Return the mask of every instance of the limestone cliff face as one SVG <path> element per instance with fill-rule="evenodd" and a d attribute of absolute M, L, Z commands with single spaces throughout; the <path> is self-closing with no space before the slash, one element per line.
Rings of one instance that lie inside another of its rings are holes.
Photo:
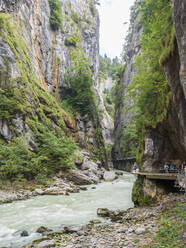
<path fill-rule="evenodd" d="M 72 35 L 79 36 L 84 50 L 87 56 L 91 59 L 91 63 L 93 67 L 93 73 L 96 84 L 98 70 L 99 34 L 99 17 L 96 11 L 93 17 L 89 5 L 90 1 L 66 0 L 61 0 L 63 21 L 62 24 L 62 28 L 54 32 L 50 26 L 50 10 L 48 0 L 43 0 L 29 1 L 24 0 L 20 1 L 1 1 L 0 12 L 7 12 L 14 17 L 14 23 L 17 24 L 19 18 L 23 24 L 22 31 L 23 38 L 31 51 L 33 65 L 38 77 L 45 88 L 47 87 L 50 92 L 56 92 L 57 91 L 56 87 L 62 86 L 64 82 L 64 73 L 66 69 L 70 67 L 70 59 L 69 57 L 70 47 L 65 45 L 65 39 Z M 58 73 L 56 73 L 57 69 L 52 67 L 58 67 Z M 54 84 L 57 79 L 57 85 Z"/>
<path fill-rule="evenodd" d="M 169 104 L 166 118 L 161 122 L 157 124 L 155 128 L 149 127 L 145 127 L 144 142 L 144 152 L 141 165 L 140 170 L 149 172 L 158 171 L 166 161 L 173 161 L 173 163 L 178 164 L 185 160 L 186 148 L 186 34 L 185 30 L 186 26 L 186 1 L 173 0 L 172 5 L 172 14 L 175 30 L 175 36 L 174 45 L 164 61 L 162 63 L 168 83 L 172 96 Z M 165 191 L 173 186 L 171 181 L 152 180 L 148 180 L 141 176 L 139 176 L 133 190 L 133 195 L 134 201 L 138 204 L 140 204 L 140 199 L 146 200 L 149 199 L 156 199 L 162 195 Z M 122 82 L 123 89 L 119 96 L 120 98 L 126 95 L 126 89 L 130 83 L 131 79 L 135 72 L 134 64 L 135 56 L 139 54 L 139 43 L 141 31 L 139 28 L 137 33 L 135 26 L 131 43 L 127 54 L 128 56 L 126 64 L 126 68 Z M 119 134 L 124 130 L 124 127 L 130 123 L 130 116 L 123 111 L 123 107 L 130 105 L 130 102 L 122 101 L 121 102 L 116 112 L 115 121 L 115 137 L 114 156 L 117 158 L 124 154 L 121 148 L 121 143 L 122 141 Z"/>
<path fill-rule="evenodd" d="M 184 2 L 180 1 L 173 1 L 173 17 L 175 29 L 175 38 L 174 47 L 168 58 L 164 61 L 163 65 L 166 76 L 170 89 L 172 96 L 168 111 L 167 118 L 163 122 L 158 124 L 156 128 L 147 130 L 145 137 L 145 149 L 144 160 L 142 169 L 149 171 L 155 170 L 161 166 L 163 162 L 170 160 L 178 160 L 182 161 L 185 160 L 186 146 L 186 105 L 185 82 L 186 63 L 185 56 L 186 51 L 185 40 L 185 26 L 186 24 L 184 20 L 186 19 L 185 12 L 186 6 Z"/>
<path fill-rule="evenodd" d="M 50 24 L 50 9 L 48 0 L 17 0 L 13 1 L 3 0 L 0 3 L 0 14 L 8 21 L 12 28 L 16 27 L 19 34 L 17 38 L 20 39 L 20 48 L 16 51 L 4 37 L 2 33 L 0 36 L 0 66 L 2 74 L 6 74 L 8 65 L 8 77 L 13 79 L 22 77 L 23 72 L 20 68 L 20 64 L 17 57 L 28 57 L 31 62 L 26 65 L 26 59 L 23 61 L 24 67 L 34 74 L 42 90 L 49 92 L 56 100 L 60 100 L 60 92 L 61 88 L 65 87 L 64 74 L 71 66 L 70 55 L 73 46 L 69 45 L 65 42 L 73 36 L 79 40 L 80 44 L 84 51 L 86 56 L 90 58 L 90 62 L 92 67 L 92 74 L 94 81 L 94 88 L 97 93 L 98 84 L 99 48 L 99 16 L 93 1 L 75 0 L 60 0 L 62 16 L 62 27 L 55 31 L 52 30 Z M 17 113 L 12 117 L 11 124 L 4 118 L 0 118 L 0 137 L 9 142 L 16 135 L 21 135 L 29 138 L 28 143 L 32 143 L 36 145 L 28 124 L 26 124 L 26 117 L 21 113 Z M 84 141 L 86 135 L 86 141 L 96 146 L 93 121 L 85 117 L 79 116 L 74 120 L 63 113 L 67 132 L 71 137 L 78 136 L 77 133 L 79 130 L 79 137 L 76 137 L 81 145 Z M 22 41 L 25 43 L 24 48 L 25 55 L 20 53 Z M 32 102 L 32 98 L 30 95 L 30 102 Z M 39 99 L 43 105 L 42 99 Z"/>
<path fill-rule="evenodd" d="M 118 105 L 116 106 L 114 122 L 114 133 L 115 141 L 113 149 L 113 154 L 114 158 L 121 158 L 125 157 L 125 150 L 123 150 L 122 146 L 123 138 L 123 134 L 124 130 L 130 122 L 132 115 L 131 111 L 126 111 L 124 107 L 129 106 L 133 103 L 128 99 L 123 100 L 126 95 L 127 87 L 131 84 L 135 71 L 135 66 L 134 66 L 136 55 L 137 57 L 140 53 L 140 45 L 139 47 L 140 40 L 140 36 L 142 32 L 141 21 L 137 18 L 136 22 L 135 22 L 133 31 L 130 44 L 129 44 L 126 55 L 126 65 L 124 74 L 122 80 L 121 78 L 120 86 L 117 97 L 118 97 L 119 101 Z"/>
<path fill-rule="evenodd" d="M 112 78 L 108 76 L 109 77 L 103 78 L 105 79 L 100 79 L 98 90 L 99 94 L 99 105 L 103 112 L 103 117 L 101 121 L 102 129 L 103 136 L 106 143 L 112 145 L 113 145 L 114 141 L 113 131 L 114 127 L 114 122 L 113 120 L 107 111 L 106 107 L 104 105 L 104 96 L 105 98 L 104 91 L 105 89 L 109 91 L 109 93 L 112 89 L 114 83 Z"/>
<path fill-rule="evenodd" d="M 173 1 L 173 17 L 175 29 L 175 38 L 174 47 L 170 53 L 168 58 L 163 62 L 163 66 L 172 96 L 168 111 L 167 117 L 163 122 L 158 124 L 156 128 L 146 128 L 146 132 L 144 138 L 144 152 L 142 170 L 149 171 L 156 170 L 161 166 L 159 165 L 167 160 L 185 160 L 186 144 L 186 96 L 185 92 L 186 70 L 185 51 L 186 53 L 185 20 L 186 19 L 185 12 L 186 4 L 182 1 Z M 126 90 L 135 72 L 134 62 L 136 57 L 140 52 L 139 44 L 141 32 L 141 28 L 139 22 L 134 27 L 131 44 L 130 45 L 127 52 L 127 56 L 126 67 L 123 79 L 121 83 L 123 87 L 119 95 L 120 98 L 126 95 Z M 116 109 L 115 124 L 115 134 L 116 140 L 115 145 L 115 149 L 120 156 L 120 145 L 122 141 L 119 137 L 118 133 L 120 133 L 130 122 L 131 112 L 125 113 L 122 108 L 131 104 L 129 101 L 121 101 L 119 108 Z"/>

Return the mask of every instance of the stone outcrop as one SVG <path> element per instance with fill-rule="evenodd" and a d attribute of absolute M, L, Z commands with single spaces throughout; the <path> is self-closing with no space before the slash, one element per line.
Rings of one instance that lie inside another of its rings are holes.
<path fill-rule="evenodd" d="M 65 46 L 65 39 L 73 35 L 78 36 L 82 38 L 82 45 L 87 57 L 90 58 L 93 69 L 93 76 L 96 85 L 98 71 L 99 35 L 99 18 L 96 11 L 95 17 L 91 14 L 88 3 L 81 1 L 70 1 L 62 0 L 63 29 L 60 29 L 54 33 L 50 27 L 50 10 L 48 0 L 40 1 L 29 1 L 29 5 L 26 1 L 1 1 L 0 11 L 5 12 L 9 11 L 13 18 L 13 22 L 17 25 L 17 17 L 24 24 L 21 28 L 22 37 L 30 51 L 30 55 L 35 72 L 43 88 L 54 94 L 55 96 L 59 94 L 59 88 L 64 86 L 64 74 L 70 67 L 70 53 L 71 47 Z M 20 73 L 16 67 L 14 55 L 9 46 L 0 39 L 1 44 L 0 53 L 0 57 L 6 57 L 11 63 L 11 78 L 17 77 Z M 79 29 L 77 24 L 73 19 L 73 13 L 76 13 L 81 23 Z M 85 21 L 89 18 L 91 20 L 91 24 L 89 24 Z M 58 73 L 54 73 L 56 68 L 53 67 L 58 67 Z M 56 58 L 59 63 L 55 63 Z M 1 58 L 0 62 L 2 62 Z"/>
<path fill-rule="evenodd" d="M 76 163 L 76 167 L 78 167 L 74 170 L 70 170 L 68 175 L 67 178 L 68 179 L 73 182 L 77 185 L 86 185 L 94 183 L 99 183 L 101 179 L 103 179 L 104 170 L 105 169 L 101 168 L 101 162 L 99 161 L 95 162 L 91 161 L 89 154 L 86 152 L 77 151 L 76 154 L 80 154 L 79 155 L 78 163 Z"/>

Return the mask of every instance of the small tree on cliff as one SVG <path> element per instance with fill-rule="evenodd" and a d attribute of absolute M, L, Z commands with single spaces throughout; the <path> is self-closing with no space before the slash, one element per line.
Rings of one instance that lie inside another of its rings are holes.
<path fill-rule="evenodd" d="M 50 24 L 53 30 L 57 30 L 60 26 L 61 28 L 62 22 L 61 6 L 61 2 L 60 4 L 59 0 L 47 0 L 49 1 L 50 11 L 51 11 L 50 16 Z"/>
<path fill-rule="evenodd" d="M 89 114 L 89 115 L 93 112 L 95 104 L 95 94 L 92 88 L 93 84 L 93 82 L 90 63 L 89 58 L 86 57 L 84 52 L 82 49 L 80 49 L 71 52 L 71 61 L 72 67 L 70 71 L 66 74 L 66 80 L 68 87 L 66 88 L 64 96 L 70 105 L 72 105 L 75 110 L 80 113 L 84 115 L 85 114 Z"/>

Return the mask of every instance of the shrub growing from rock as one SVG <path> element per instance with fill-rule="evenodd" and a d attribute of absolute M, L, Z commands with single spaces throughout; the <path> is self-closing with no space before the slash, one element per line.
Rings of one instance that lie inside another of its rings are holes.
<path fill-rule="evenodd" d="M 60 0 L 47 0 L 49 1 L 50 11 L 51 11 L 50 16 L 50 24 L 53 30 L 56 30 L 61 27 L 62 21 L 61 5 L 62 4 L 58 1 Z"/>

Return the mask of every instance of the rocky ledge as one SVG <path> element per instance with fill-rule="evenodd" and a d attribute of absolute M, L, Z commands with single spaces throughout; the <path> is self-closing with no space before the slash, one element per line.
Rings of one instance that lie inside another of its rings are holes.
<path fill-rule="evenodd" d="M 0 204 L 14 202 L 12 201 L 23 200 L 30 198 L 34 196 L 43 195 L 67 195 L 70 193 L 74 193 L 79 192 L 79 187 L 78 187 L 71 182 L 68 181 L 68 180 L 56 177 L 55 178 L 54 176 L 52 185 L 48 186 L 40 186 L 39 188 L 27 190 L 23 189 L 17 190 L 13 189 L 5 190 L 0 190 Z"/>
<path fill-rule="evenodd" d="M 161 201 L 155 205 L 150 207 L 142 208 L 136 208 L 130 209 L 126 211 L 110 211 L 106 209 L 102 209 L 103 214 L 104 211 L 108 212 L 104 215 L 109 218 L 109 217 L 114 221 L 111 223 L 100 223 L 100 221 L 93 220 L 87 225 L 83 227 L 72 227 L 64 228 L 64 230 L 59 233 L 54 233 L 44 237 L 42 240 L 36 241 L 30 245 L 26 246 L 26 248 L 35 248 L 44 247 L 42 248 L 52 247 L 59 248 L 57 247 L 76 248 L 128 248 L 151 247 L 153 237 L 156 233 L 158 226 L 157 222 L 160 217 L 165 210 L 175 209 L 174 208 L 178 202 L 185 204 L 186 202 L 182 195 L 170 194 Z M 183 234 L 179 241 L 183 246 L 178 247 L 184 247 L 184 236 Z M 100 208 L 97 213 L 101 212 Z"/>

